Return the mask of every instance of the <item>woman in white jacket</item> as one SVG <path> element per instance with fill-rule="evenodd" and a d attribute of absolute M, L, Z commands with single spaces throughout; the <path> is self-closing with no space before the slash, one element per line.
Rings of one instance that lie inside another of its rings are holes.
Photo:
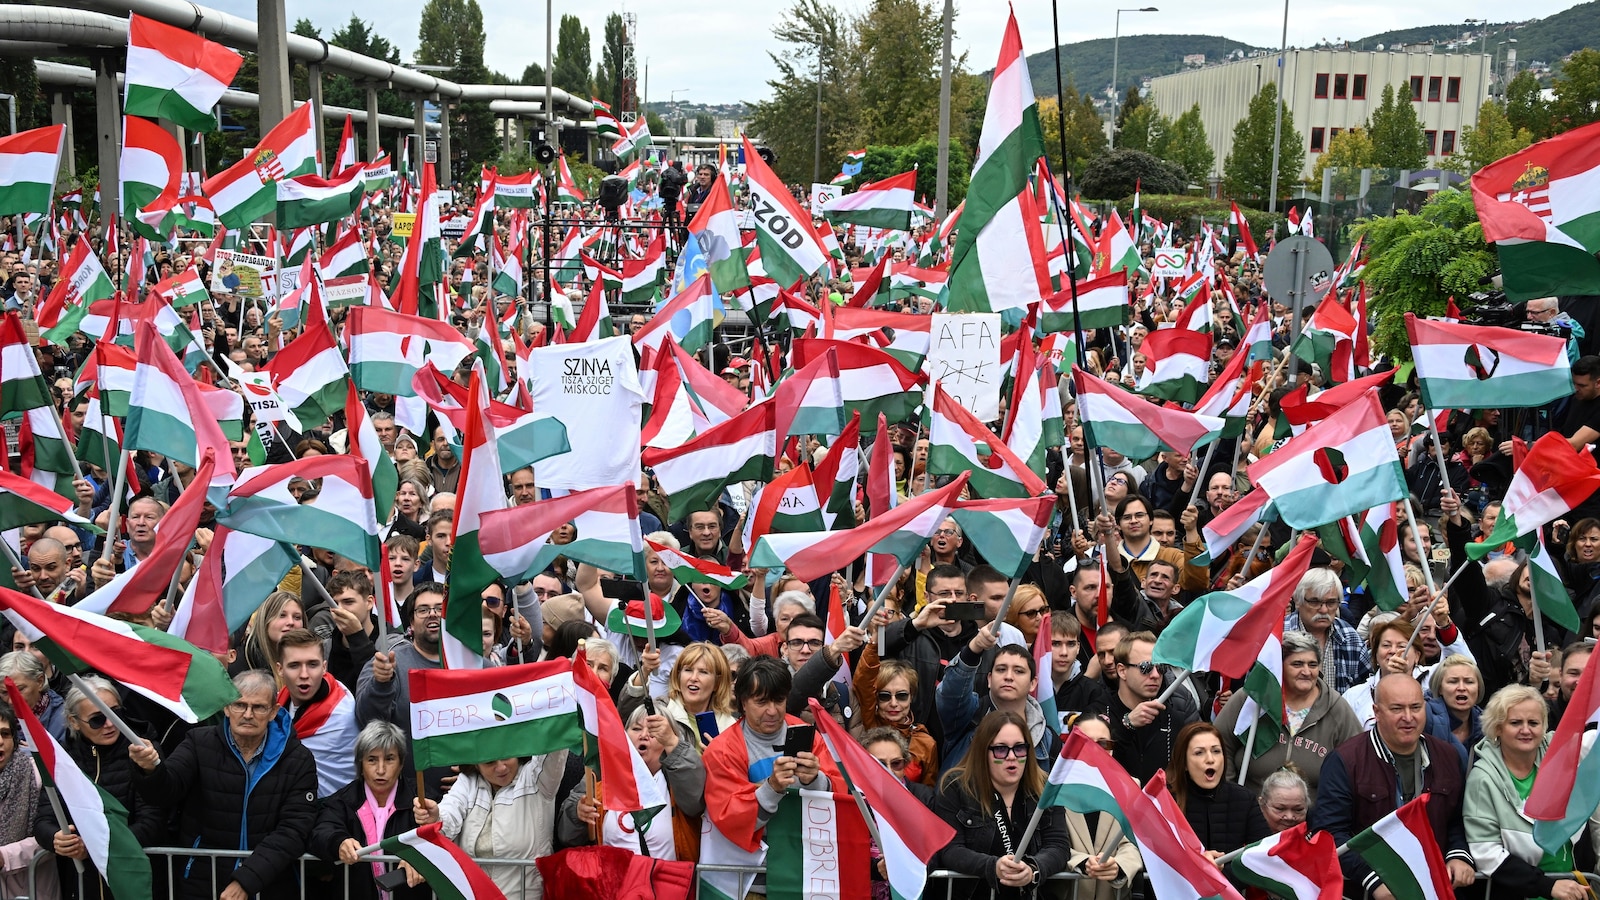
<path fill-rule="evenodd" d="M 443 834 L 475 858 L 526 859 L 530 865 L 484 865 L 484 870 L 508 897 L 525 897 L 536 900 L 542 897 L 542 881 L 533 860 L 553 853 L 558 802 L 582 776 L 582 768 L 575 759 L 569 773 L 569 752 L 564 750 L 538 756 L 505 759 L 463 767 L 455 783 L 439 802 L 418 798 L 414 808 L 418 826 L 441 821 Z"/>

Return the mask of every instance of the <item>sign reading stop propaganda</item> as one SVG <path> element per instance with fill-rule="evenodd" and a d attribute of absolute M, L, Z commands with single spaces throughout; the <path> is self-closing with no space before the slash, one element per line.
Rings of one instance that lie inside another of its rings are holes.
<path fill-rule="evenodd" d="M 1187 272 L 1187 252 L 1186 248 L 1168 246 L 1157 249 L 1154 254 L 1154 258 L 1150 273 L 1152 277 L 1172 278 L 1183 277 Z"/>

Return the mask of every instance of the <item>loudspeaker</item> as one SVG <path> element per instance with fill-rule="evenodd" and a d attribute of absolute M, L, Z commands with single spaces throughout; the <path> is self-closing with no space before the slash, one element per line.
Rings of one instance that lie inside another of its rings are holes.
<path fill-rule="evenodd" d="M 613 214 L 627 201 L 629 192 L 628 180 L 621 176 L 612 174 L 604 178 L 600 185 L 598 202 L 601 207 Z"/>
<path fill-rule="evenodd" d="M 556 149 L 550 145 L 545 143 L 541 143 L 534 148 L 534 158 L 542 165 L 548 165 L 554 162 L 558 155 Z"/>

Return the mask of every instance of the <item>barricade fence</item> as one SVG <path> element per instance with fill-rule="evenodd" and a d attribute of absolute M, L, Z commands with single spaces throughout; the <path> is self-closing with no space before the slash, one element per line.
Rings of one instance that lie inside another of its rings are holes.
<path fill-rule="evenodd" d="M 297 861 L 301 900 L 349 900 L 352 867 L 327 862 L 307 853 Z M 243 859 L 253 855 L 248 851 L 171 847 L 144 848 L 152 860 L 153 872 L 159 866 L 166 872 L 167 900 L 176 900 L 176 885 L 183 867 L 202 859 Z M 958 882 L 978 880 L 974 877 L 944 869 L 929 872 L 924 898 L 952 897 Z M 30 861 L 28 869 L 28 893 L 25 897 L 9 898 L 4 900 L 39 900 L 38 874 L 43 866 L 56 866 L 54 854 L 40 849 Z M 534 859 L 473 858 L 480 866 L 525 869 L 538 865 Z M 697 864 L 697 871 L 746 874 L 765 874 L 765 866 L 745 866 Z M 1046 880 L 1059 884 L 1091 880 L 1082 874 L 1065 871 Z M 398 863 L 399 857 L 376 854 L 362 858 L 364 862 Z M 227 871 L 213 864 L 213 876 L 220 882 L 212 886 L 212 893 L 219 896 L 226 885 L 216 873 Z M 1494 882 L 1479 876 L 1478 882 L 1487 882 L 1482 900 L 1493 900 Z M 1137 896 L 1131 884 L 1126 884 L 1116 891 L 1119 898 Z M 84 881 L 93 877 L 93 869 L 86 869 L 85 876 L 80 876 L 78 896 L 85 898 Z M 1584 872 L 1582 876 L 1589 885 L 1600 885 L 1600 875 Z M 508 900 L 528 900 L 524 895 L 508 896 Z M 1556 878 L 1575 877 L 1557 874 Z"/>

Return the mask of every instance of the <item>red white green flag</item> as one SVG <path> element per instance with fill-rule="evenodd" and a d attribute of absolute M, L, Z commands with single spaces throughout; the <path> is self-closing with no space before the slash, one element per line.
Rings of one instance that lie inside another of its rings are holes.
<path fill-rule="evenodd" d="M 784 534 L 768 534 L 759 541 L 752 552 L 749 566 L 764 568 L 783 567 L 801 580 L 812 581 L 840 569 L 869 552 L 893 555 L 903 567 L 912 563 L 953 508 L 967 482 L 967 473 L 963 473 L 947 486 L 918 495 L 854 528 L 840 531 Z"/>
<path fill-rule="evenodd" d="M 482 514 L 478 542 L 484 561 L 502 577 L 511 581 L 528 580 L 545 570 L 560 555 L 604 570 L 645 581 L 644 542 L 639 527 L 636 490 L 630 484 L 585 490 L 509 508 L 488 510 Z M 577 538 L 566 544 L 553 544 L 552 535 L 567 524 L 575 527 Z"/>
<path fill-rule="evenodd" d="M 78 240 L 65 262 L 52 290 L 38 311 L 37 321 L 43 338 L 52 343 L 63 345 L 80 324 L 92 303 L 112 297 L 115 291 L 109 276 L 87 240 Z"/>
<path fill-rule="evenodd" d="M 815 274 L 829 263 L 830 257 L 812 229 L 810 212 L 803 209 L 785 184 L 759 156 L 746 135 L 743 139 L 750 198 L 756 221 L 756 241 L 766 273 L 781 286 L 788 286 Z"/>
<path fill-rule="evenodd" d="M 233 50 L 184 29 L 171 26 L 137 14 L 129 16 L 125 109 L 126 114 L 169 120 L 190 131 L 209 132 L 219 128 L 213 113 L 242 64 L 243 57 Z"/>
<path fill-rule="evenodd" d="M 1491 533 L 1480 542 L 1467 544 L 1467 555 L 1474 559 L 1482 559 L 1495 548 L 1524 536 L 1563 515 L 1580 504 L 1600 488 L 1600 472 L 1591 453 L 1572 448 L 1569 442 L 1558 433 L 1550 431 L 1525 450 L 1519 438 L 1514 438 L 1516 471 L 1504 497 L 1500 514 Z"/>
<path fill-rule="evenodd" d="M 696 558 L 667 546 L 646 540 L 644 545 L 657 554 L 660 559 L 673 573 L 676 580 L 682 584 L 709 583 L 717 584 L 725 590 L 739 590 L 748 586 L 748 576 L 741 572 L 735 572 L 713 560 Z"/>
<path fill-rule="evenodd" d="M 197 468 L 201 458 L 208 449 L 216 455 L 216 467 L 211 484 L 213 488 L 232 486 L 236 472 L 226 437 L 201 396 L 196 384 L 149 320 L 141 319 L 136 326 L 136 354 L 138 360 L 125 428 L 125 444 L 130 449 L 150 450 Z"/>
<path fill-rule="evenodd" d="M 56 792 L 69 820 L 59 823 L 63 831 L 70 827 L 83 844 L 90 864 L 105 880 L 115 900 L 144 900 L 152 895 L 150 861 L 129 826 L 127 809 L 89 777 L 37 717 L 10 677 L 4 679 L 6 696 L 17 717 L 23 734 L 13 736 L 18 743 L 25 743 L 31 751 L 45 788 Z"/>
<path fill-rule="evenodd" d="M 477 669 L 484 665 L 482 649 L 481 592 L 499 576 L 482 552 L 480 531 L 483 516 L 490 511 L 506 509 L 507 501 L 494 430 L 488 416 L 489 402 L 481 365 L 475 365 L 469 382 L 462 455 L 456 508 L 452 526 L 449 587 L 441 633 L 441 649 L 445 667 Z"/>
<path fill-rule="evenodd" d="M 1134 395 L 1104 379 L 1075 367 L 1073 371 L 1079 404 L 1079 416 L 1087 438 L 1093 445 L 1109 447 L 1132 458 L 1147 459 L 1160 452 L 1174 450 L 1188 454 L 1222 436 L 1226 420 L 1212 416 L 1156 405 Z"/>
<path fill-rule="evenodd" d="M 1146 359 L 1146 369 L 1138 384 L 1139 393 L 1164 400 L 1187 404 L 1195 403 L 1203 394 L 1210 379 L 1209 367 L 1212 350 L 1212 336 L 1208 334 L 1173 328 L 1151 332 L 1139 349 Z"/>
<path fill-rule="evenodd" d="M 214 458 L 209 453 L 203 460 L 192 483 L 162 516 L 157 526 L 154 550 L 137 565 L 126 570 L 76 604 L 76 608 L 105 615 L 120 614 L 135 617 L 143 616 L 164 598 L 184 562 L 207 501 L 207 489 L 214 465 Z"/>
<path fill-rule="evenodd" d="M 243 470 L 225 502 L 216 512 L 216 522 L 235 530 L 287 543 L 327 549 L 374 571 L 380 566 L 378 524 L 373 502 L 371 477 L 365 461 L 352 455 L 328 454 Z M 316 499 L 302 504 L 289 489 L 295 479 L 321 484 Z"/>
<path fill-rule="evenodd" d="M 1303 822 L 1287 830 L 1245 847 L 1242 854 L 1228 863 L 1228 872 L 1241 882 L 1286 900 L 1341 900 L 1343 879 L 1333 836 L 1324 830 L 1309 835 L 1307 824 Z"/>
<path fill-rule="evenodd" d="M 989 564 L 1012 578 L 1020 577 L 1032 562 L 1049 526 L 1055 502 L 1054 496 L 1046 496 L 1014 499 L 960 500 L 952 513 L 966 538 Z"/>
<path fill-rule="evenodd" d="M 1368 392 L 1249 467 L 1249 479 L 1274 499 L 1280 519 L 1294 528 L 1311 528 L 1368 510 L 1382 503 L 1404 499 L 1409 493 L 1387 421 L 1375 394 Z M 1600 474 L 1591 458 L 1587 466 L 1600 485 Z M 1500 521 L 1512 519 L 1509 499 Z M 1558 434 L 1556 438 L 1571 456 L 1571 449 Z"/>
<path fill-rule="evenodd" d="M 490 876 L 464 850 L 443 835 L 441 822 L 434 823 L 394 836 L 384 838 L 378 846 L 381 853 L 398 857 L 422 875 L 425 883 L 440 900 L 505 900 L 504 894 Z"/>
<path fill-rule="evenodd" d="M 969 472 L 974 495 L 985 498 L 1022 497 L 1036 496 L 1047 490 L 1043 480 L 974 415 L 936 384 L 934 388 L 929 435 L 927 470 L 934 475 L 955 475 Z"/>
<path fill-rule="evenodd" d="M 765 482 L 771 479 L 777 446 L 774 404 L 764 403 L 710 429 L 675 448 L 648 448 L 643 452 L 642 463 L 654 469 L 659 485 L 669 498 L 670 514 L 675 520 L 691 512 L 714 508 L 725 486 L 734 482 L 754 480 Z"/>
<path fill-rule="evenodd" d="M 1518 301 L 1558 295 L 1585 295 L 1600 291 L 1600 264 L 1593 255 L 1600 250 L 1600 148 L 1595 139 L 1600 133 L 1600 123 L 1569 130 L 1474 172 L 1471 189 L 1486 241 L 1495 244 L 1508 298 Z"/>
<path fill-rule="evenodd" d="M 1566 341 L 1563 337 L 1524 333 L 1510 328 L 1467 325 L 1420 319 L 1408 312 L 1405 321 L 1424 405 L 1431 410 L 1496 407 L 1521 408 L 1542 406 L 1572 394 L 1571 371 Z"/>
<path fill-rule="evenodd" d="M 1455 896 L 1451 875 L 1435 836 L 1433 826 L 1427 812 L 1430 794 L 1425 792 L 1349 840 L 1348 845 L 1371 869 L 1377 880 L 1398 900 L 1452 900 Z"/>

